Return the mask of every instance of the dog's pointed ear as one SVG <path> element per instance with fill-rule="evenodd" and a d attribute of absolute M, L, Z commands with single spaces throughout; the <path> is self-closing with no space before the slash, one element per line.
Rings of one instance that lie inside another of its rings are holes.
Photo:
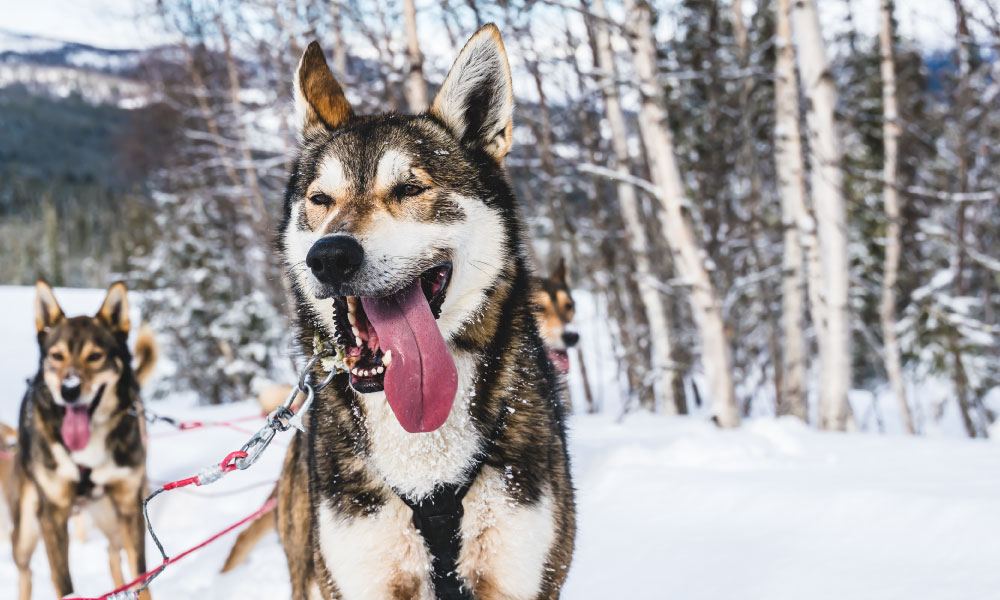
<path fill-rule="evenodd" d="M 56 324 L 64 318 L 64 314 L 55 297 L 51 286 L 40 278 L 36 283 L 35 319 L 37 333 L 41 333 Z"/>
<path fill-rule="evenodd" d="M 514 103 L 510 67 L 499 29 L 492 23 L 481 27 L 465 45 L 452 67 L 433 102 L 429 112 L 440 119 L 462 143 L 483 149 L 499 162 L 510 151 L 512 143 L 513 109 Z"/>
<path fill-rule="evenodd" d="M 568 287 L 567 268 L 565 258 L 560 256 L 552 276 L 555 281 L 559 281 Z"/>
<path fill-rule="evenodd" d="M 103 321 L 117 333 L 128 333 L 130 329 L 130 324 L 129 309 L 127 295 L 127 286 L 122 282 L 115 282 L 109 288 L 103 303 L 96 316 Z"/>
<path fill-rule="evenodd" d="M 313 41 L 308 45 L 301 58 L 294 74 L 295 109 L 301 135 L 304 137 L 323 128 L 336 129 L 345 123 L 352 116 L 353 111 L 340 85 L 330 71 L 322 50 L 317 42 Z"/>

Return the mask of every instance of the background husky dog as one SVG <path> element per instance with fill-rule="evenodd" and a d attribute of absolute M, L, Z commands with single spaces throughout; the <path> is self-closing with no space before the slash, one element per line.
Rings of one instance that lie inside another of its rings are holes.
<path fill-rule="evenodd" d="M 560 257 L 557 266 L 549 276 L 537 278 L 534 299 L 536 310 L 535 314 L 542 338 L 548 350 L 550 359 L 561 373 L 566 374 L 569 370 L 568 348 L 575 346 L 579 340 L 579 334 L 569 326 L 575 315 L 575 306 L 568 283 L 567 270 L 565 259 Z"/>
<path fill-rule="evenodd" d="M 139 385 L 152 373 L 157 351 L 150 331 L 142 329 L 136 343 L 137 367 L 133 372 L 127 340 L 130 327 L 126 289 L 123 283 L 112 284 L 96 317 L 65 317 L 48 284 L 37 282 L 36 323 L 40 352 L 39 367 L 20 408 L 16 459 L 8 491 L 13 522 L 12 546 L 20 577 L 20 600 L 28 600 L 31 595 L 30 559 L 41 533 L 58 597 L 73 593 L 68 560 L 68 520 L 74 508 L 87 508 L 108 539 L 111 574 L 116 586 L 123 584 L 120 550 L 124 549 L 134 576 L 146 570 L 144 549 L 145 527 L 140 505 L 146 486 L 144 433 L 139 395 Z"/>
<path fill-rule="evenodd" d="M 315 42 L 306 49 L 294 78 L 303 142 L 290 176 L 279 246 L 291 277 L 301 349 L 310 354 L 315 336 L 345 349 L 350 375 L 340 374 L 312 405 L 309 433 L 293 439 L 279 484 L 278 528 L 289 563 L 293 597 L 299 600 L 314 592 L 325 598 L 557 598 L 572 557 L 575 521 L 559 379 L 548 359 L 534 320 L 531 280 L 517 207 L 502 162 L 511 145 L 513 101 L 509 66 L 498 28 L 488 24 L 468 40 L 426 115 L 355 116 Z M 459 537 L 429 540 L 444 529 L 427 520 L 418 532 L 414 518 L 456 498 L 460 506 L 446 515 Z M 432 562 L 429 546 L 455 550 Z"/>

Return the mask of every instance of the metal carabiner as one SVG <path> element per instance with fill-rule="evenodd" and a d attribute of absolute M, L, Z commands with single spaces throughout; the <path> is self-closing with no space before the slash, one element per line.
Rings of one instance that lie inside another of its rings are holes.
<path fill-rule="evenodd" d="M 293 427 L 304 433 L 305 429 L 303 418 L 309 409 L 314 399 L 314 391 L 312 387 L 309 383 L 305 383 L 306 393 L 306 398 L 298 410 L 287 422 L 289 427 Z"/>
<path fill-rule="evenodd" d="M 313 367 L 320 359 L 320 355 L 314 354 L 309 360 L 303 368 L 300 374 L 297 386 L 298 390 L 302 392 L 306 392 L 306 381 Z M 286 406 L 290 407 L 293 400 L 296 394 L 292 394 L 288 400 L 286 400 Z"/>
<path fill-rule="evenodd" d="M 277 430 L 269 425 L 267 425 L 256 433 L 241 449 L 247 456 L 243 458 L 239 458 L 234 461 L 238 469 L 242 470 L 246 470 L 256 462 L 269 445 L 276 434 Z"/>
<path fill-rule="evenodd" d="M 314 391 L 318 392 L 322 390 L 330 384 L 333 380 L 340 372 L 336 370 L 331 370 L 324 379 L 316 386 Z"/>

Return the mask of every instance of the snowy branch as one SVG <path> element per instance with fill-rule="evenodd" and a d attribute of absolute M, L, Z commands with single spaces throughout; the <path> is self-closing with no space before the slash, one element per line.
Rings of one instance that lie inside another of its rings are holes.
<path fill-rule="evenodd" d="M 655 197 L 659 198 L 661 194 L 659 188 L 649 181 L 629 174 L 619 172 L 613 169 L 588 163 L 578 165 L 578 169 L 583 172 L 630 184 L 643 190 Z"/>

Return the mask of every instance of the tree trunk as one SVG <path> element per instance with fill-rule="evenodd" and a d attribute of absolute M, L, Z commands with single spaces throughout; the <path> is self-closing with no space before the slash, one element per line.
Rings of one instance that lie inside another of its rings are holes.
<path fill-rule="evenodd" d="M 821 340 L 820 425 L 823 429 L 846 430 L 849 415 L 848 394 L 851 383 L 850 325 L 848 300 L 849 274 L 846 211 L 843 189 L 842 144 L 835 116 L 837 93 L 829 67 L 819 19 L 814 0 L 796 0 L 792 10 L 792 19 L 798 44 L 798 58 L 807 104 L 807 122 L 809 127 L 811 155 L 811 179 L 822 271 L 822 296 L 825 330 Z"/>
<path fill-rule="evenodd" d="M 589 101 L 589 87 L 585 82 L 586 78 L 577 60 L 569 59 L 575 82 L 576 112 L 582 142 L 588 161 L 596 165 L 601 159 L 602 142 L 598 129 L 598 114 Z M 607 312 L 622 328 L 631 327 L 637 332 L 635 311 L 626 312 L 622 309 L 624 297 L 632 292 L 633 287 L 629 278 L 611 277 L 594 277 L 595 283 L 601 287 L 607 303 Z M 610 203 L 603 192 L 609 183 L 595 175 L 590 175 L 590 185 L 586 186 L 587 202 L 596 211 L 595 226 L 599 231 L 621 231 L 620 227 L 613 217 L 621 215 L 612 197 Z M 627 381 L 639 381 L 637 363 L 621 358 L 629 355 L 631 349 L 620 351 L 632 338 L 618 334 L 619 348 L 614 350 L 615 364 L 619 372 L 625 372 Z M 594 258 L 597 262 L 596 270 L 609 275 L 620 262 L 610 257 L 610 253 L 605 249 L 615 245 L 611 236 L 603 235 Z M 587 47 L 592 51 L 591 58 L 595 62 L 593 23 L 588 15 L 584 13 L 584 21 L 588 36 Z M 590 390 L 589 377 L 584 375 L 585 391 L 590 412 L 596 412 L 601 409 Z M 567 48 L 576 49 L 578 44 L 568 20 L 564 27 Z M 577 355 L 583 368 L 585 359 L 582 350 L 578 350 Z M 684 403 L 678 403 L 678 411 L 684 414 Z M 655 396 L 646 389 L 642 391 L 655 400 Z M 682 395 L 674 395 L 678 401 Z"/>
<path fill-rule="evenodd" d="M 778 190 L 781 198 L 783 232 L 782 327 L 783 336 L 782 389 L 776 411 L 778 415 L 794 415 L 808 422 L 808 407 L 806 401 L 806 348 L 804 332 L 804 307 L 805 276 L 801 224 L 806 220 L 805 201 L 807 191 L 801 143 L 799 95 L 798 79 L 795 67 L 795 51 L 792 42 L 788 10 L 790 0 L 777 0 L 776 15 L 775 142 L 775 158 Z"/>
<path fill-rule="evenodd" d="M 654 273 L 650 262 L 649 245 L 636 191 L 631 184 L 619 181 L 617 188 L 620 206 L 630 245 L 635 261 L 635 272 L 640 297 L 649 327 L 650 347 L 653 368 L 657 382 L 654 387 L 660 400 L 658 405 L 665 413 L 677 414 L 677 404 L 674 395 L 676 375 L 672 358 L 672 342 L 668 317 L 663 299 L 654 282 Z M 618 74 L 615 64 L 606 12 L 603 0 L 594 0 L 593 9 L 597 18 L 594 24 L 597 65 L 601 75 L 600 85 L 604 97 L 606 114 L 611 131 L 616 170 L 623 175 L 630 176 L 627 134 L 624 114 L 621 106 L 617 81 Z"/>
<path fill-rule="evenodd" d="M 406 80 L 405 91 L 408 105 L 411 112 L 416 113 L 426 110 L 428 106 L 427 88 L 423 73 L 423 59 L 420 47 L 417 29 L 415 0 L 403 0 L 403 8 L 407 41 L 407 48 L 408 72 Z"/>
<path fill-rule="evenodd" d="M 343 35 L 342 18 L 342 8 L 340 0 L 333 0 L 330 4 L 332 42 L 333 69 L 336 77 L 342 82 L 350 76 L 349 72 L 347 48 Z"/>
<path fill-rule="evenodd" d="M 647 3 L 630 0 L 626 3 L 626 11 L 634 28 L 633 55 L 641 89 L 640 126 L 653 180 L 659 189 L 658 199 L 661 205 L 661 224 L 664 236 L 669 243 L 679 275 L 689 288 L 689 301 L 701 341 L 703 365 L 710 390 L 713 416 L 721 427 L 736 427 L 740 422 L 740 413 L 737 406 L 732 377 L 732 356 L 722 317 L 721 304 L 702 258 L 702 251 L 692 225 L 683 209 L 685 194 L 674 152 L 672 136 L 668 128 L 663 89 L 657 78 L 656 50 L 652 27 L 652 9 Z M 595 7 L 603 7 L 603 2 L 595 2 Z"/>
<path fill-rule="evenodd" d="M 749 56 L 749 49 L 748 32 L 746 26 L 742 0 L 732 0 L 731 4 L 733 33 L 737 48 L 742 58 L 744 59 Z M 745 64 L 740 66 L 746 67 Z"/>
<path fill-rule="evenodd" d="M 969 125 L 964 115 L 974 107 L 970 93 L 970 80 L 972 73 L 972 42 L 967 13 L 961 0 L 952 0 L 956 16 L 956 45 L 958 52 L 959 82 L 955 96 L 961 117 L 957 134 L 956 153 L 958 157 L 958 193 L 967 193 L 970 188 L 970 167 L 975 160 L 969 149 Z M 984 427 L 981 431 L 974 417 L 974 395 L 965 367 L 957 329 L 953 328 L 949 341 L 954 371 L 953 376 L 956 395 L 963 424 L 969 437 L 988 436 Z M 952 262 L 955 272 L 952 295 L 958 299 L 967 295 L 965 274 L 966 254 L 967 202 L 956 202 L 955 252 Z"/>
<path fill-rule="evenodd" d="M 765 185 L 762 179 L 756 133 L 754 129 L 754 119 L 759 111 L 754 100 L 758 77 L 743 76 L 739 94 L 739 104 L 742 108 L 739 126 L 742 139 L 737 162 L 737 176 L 749 178 L 750 184 L 748 194 L 743 200 L 749 212 L 747 242 L 756 269 L 761 272 L 768 268 L 760 245 L 763 212 L 760 205 Z M 776 406 L 781 406 L 784 402 L 782 397 L 785 386 L 783 379 L 785 373 L 782 364 L 784 356 L 780 339 L 780 328 L 773 310 L 776 290 L 765 278 L 758 278 L 756 287 L 765 322 L 762 326 L 767 336 L 768 354 L 771 358 L 772 374 Z M 749 39 L 741 0 L 732 0 L 732 24 L 739 57 L 739 67 L 744 70 L 749 69 L 752 57 Z M 754 394 L 750 394 L 741 409 L 744 416 L 752 414 Z"/>
<path fill-rule="evenodd" d="M 879 313 L 884 342 L 884 362 L 890 385 L 898 403 L 903 424 L 908 433 L 915 434 L 914 423 L 907 400 L 902 370 L 899 344 L 896 332 L 896 289 L 900 261 L 901 245 L 898 169 L 898 144 L 901 130 L 897 105 L 895 64 L 894 59 L 894 0 L 881 0 L 880 56 L 883 104 L 884 174 L 883 192 L 886 223 L 884 269 Z"/>

